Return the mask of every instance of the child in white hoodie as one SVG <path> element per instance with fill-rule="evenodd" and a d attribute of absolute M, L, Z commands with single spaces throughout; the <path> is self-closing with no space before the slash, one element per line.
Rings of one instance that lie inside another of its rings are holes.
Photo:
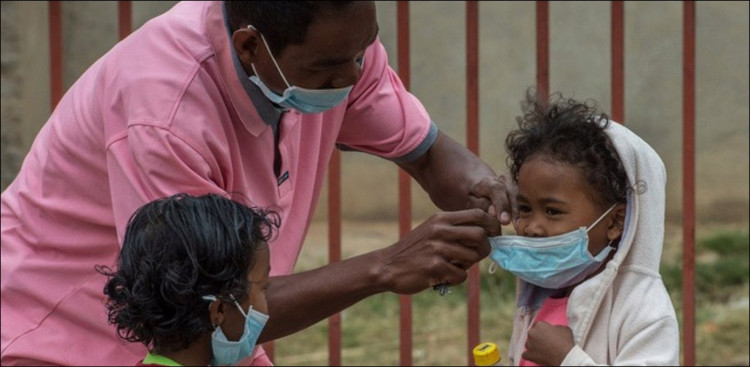
<path fill-rule="evenodd" d="M 661 159 L 649 145 L 622 125 L 608 120 L 607 116 L 599 113 L 594 101 L 580 102 L 554 94 L 549 102 L 538 100 L 531 89 L 522 104 L 523 116 L 516 118 L 519 128 L 508 135 L 506 141 L 512 177 L 517 185 L 518 216 L 513 221 L 517 236 L 499 236 L 491 239 L 492 249 L 490 257 L 496 264 L 517 276 L 517 307 L 508 355 L 510 363 L 517 365 L 677 365 L 679 361 L 679 330 L 674 308 L 659 273 L 659 267 L 663 241 L 666 173 Z"/>

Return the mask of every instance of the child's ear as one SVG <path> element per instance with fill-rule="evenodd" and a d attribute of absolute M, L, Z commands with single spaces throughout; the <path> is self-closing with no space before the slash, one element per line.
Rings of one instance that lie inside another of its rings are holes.
<path fill-rule="evenodd" d="M 626 213 L 626 203 L 621 203 L 616 205 L 612 212 L 611 221 L 607 231 L 607 238 L 611 241 L 615 240 L 622 236 L 623 232 Z"/>
<path fill-rule="evenodd" d="M 210 319 L 212 324 L 216 326 L 221 326 L 225 319 L 225 311 L 223 302 L 218 299 L 214 301 L 209 305 L 209 313 Z"/>

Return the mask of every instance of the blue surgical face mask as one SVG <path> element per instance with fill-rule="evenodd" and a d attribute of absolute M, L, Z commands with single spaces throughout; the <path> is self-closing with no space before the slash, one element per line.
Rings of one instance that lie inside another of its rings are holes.
<path fill-rule="evenodd" d="M 589 228 L 581 227 L 573 231 L 560 235 L 548 237 L 502 236 L 490 238 L 491 248 L 490 257 L 494 263 L 525 281 L 544 288 L 555 289 L 560 289 L 580 282 L 597 269 L 614 248 L 609 246 L 600 251 L 595 257 L 588 252 L 588 231 L 592 228 L 614 208 L 616 204 L 603 213 Z"/>
<path fill-rule="evenodd" d="M 353 86 L 331 89 L 307 89 L 290 85 L 284 75 L 277 63 L 264 37 L 261 32 L 261 37 L 266 48 L 275 66 L 287 87 L 284 91 L 282 95 L 278 95 L 270 89 L 259 79 L 258 74 L 253 64 L 251 66 L 255 75 L 250 76 L 249 79 L 258 86 L 264 95 L 271 101 L 281 106 L 294 109 L 303 113 L 319 113 L 330 109 L 342 103 L 348 96 Z M 255 29 L 252 25 L 248 25 L 248 28 Z"/>
<path fill-rule="evenodd" d="M 258 338 L 269 317 L 269 316 L 255 310 L 251 306 L 246 314 L 237 301 L 235 299 L 234 303 L 246 319 L 243 333 L 238 341 L 229 341 L 218 325 L 211 335 L 213 356 L 210 364 L 214 366 L 223 365 L 234 365 L 241 360 L 250 356 L 255 348 Z M 216 296 L 204 296 L 203 299 L 210 301 L 216 301 Z"/>

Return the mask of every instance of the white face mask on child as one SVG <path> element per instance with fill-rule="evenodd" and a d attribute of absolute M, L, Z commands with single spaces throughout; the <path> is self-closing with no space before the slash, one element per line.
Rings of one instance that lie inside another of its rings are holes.
<path fill-rule="evenodd" d="M 223 365 L 234 365 L 241 360 L 250 356 L 255 348 L 258 338 L 269 317 L 269 316 L 255 310 L 251 306 L 246 314 L 235 299 L 234 303 L 245 318 L 246 320 L 243 333 L 238 341 L 229 341 L 218 325 L 211 335 L 213 356 L 210 364 L 214 366 Z M 204 296 L 203 299 L 214 302 L 217 298 L 215 296 Z"/>

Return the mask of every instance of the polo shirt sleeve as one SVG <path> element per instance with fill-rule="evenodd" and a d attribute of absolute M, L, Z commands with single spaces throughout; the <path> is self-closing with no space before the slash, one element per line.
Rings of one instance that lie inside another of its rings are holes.
<path fill-rule="evenodd" d="M 343 123 L 337 139 L 337 148 L 344 150 L 356 150 L 372 154 L 398 162 L 406 162 L 414 160 L 426 152 L 437 139 L 438 129 L 419 100 L 405 88 L 398 76 L 388 64 L 387 54 L 379 38 L 365 52 L 363 71 L 360 79 L 352 90 L 348 101 Z"/>
<path fill-rule="evenodd" d="M 130 124 L 125 134 L 109 144 L 107 150 L 107 166 L 109 175 L 112 205 L 119 243 L 122 243 L 126 226 L 132 214 L 141 206 L 150 201 L 179 193 L 198 195 L 208 193 L 226 194 L 219 183 L 212 176 L 213 166 L 200 151 L 200 145 L 192 142 L 186 137 L 159 125 L 143 122 Z"/>

